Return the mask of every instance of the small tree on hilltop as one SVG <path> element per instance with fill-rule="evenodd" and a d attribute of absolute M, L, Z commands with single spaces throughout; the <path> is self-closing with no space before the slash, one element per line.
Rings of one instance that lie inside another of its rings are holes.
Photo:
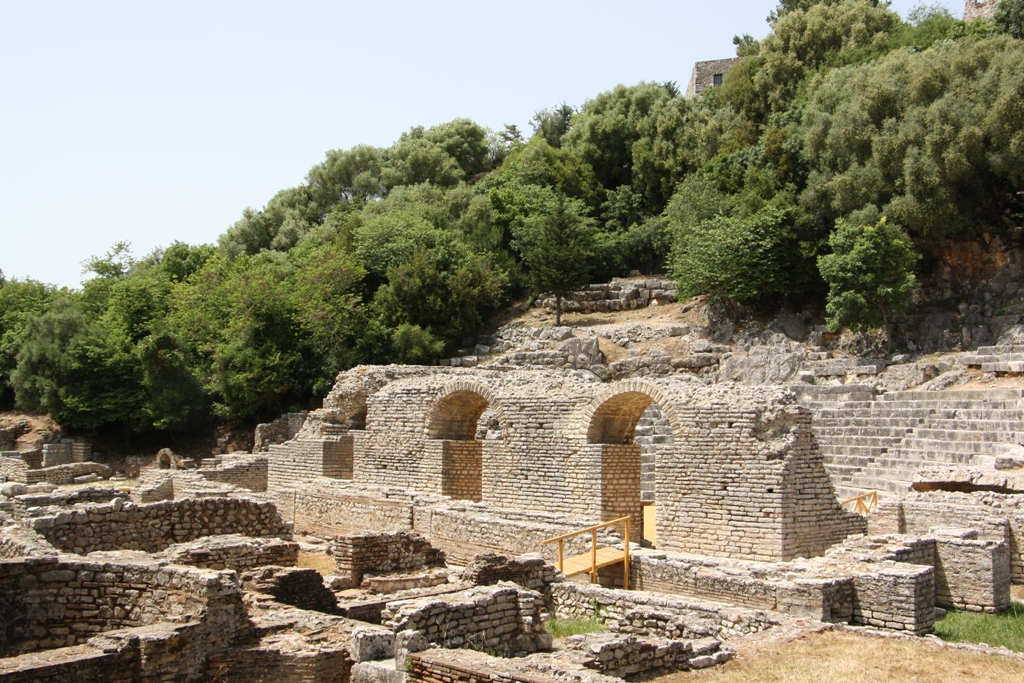
<path fill-rule="evenodd" d="M 538 292 L 551 292 L 556 298 L 556 325 L 561 325 L 562 300 L 565 295 L 587 284 L 591 275 L 595 235 L 593 221 L 585 216 L 583 203 L 557 194 L 551 201 L 547 211 L 538 212 L 527 217 L 514 229 L 515 235 L 512 245 L 520 254 L 528 269 L 531 283 Z"/>
<path fill-rule="evenodd" d="M 818 258 L 819 271 L 829 287 L 826 306 L 829 326 L 834 330 L 845 327 L 855 329 L 882 327 L 887 353 L 891 346 L 891 323 L 894 316 L 905 309 L 916 280 L 913 271 L 918 258 L 910 239 L 900 227 L 888 224 L 884 216 L 874 225 L 858 225 L 840 220 L 829 240 L 833 253 Z"/>

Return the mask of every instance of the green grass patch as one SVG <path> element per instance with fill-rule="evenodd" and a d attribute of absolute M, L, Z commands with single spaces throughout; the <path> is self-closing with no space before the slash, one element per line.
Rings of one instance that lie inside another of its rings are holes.
<path fill-rule="evenodd" d="M 545 625 L 548 632 L 555 638 L 562 638 L 577 635 L 606 630 L 604 622 L 595 617 L 560 618 L 554 617 L 547 621 Z"/>
<path fill-rule="evenodd" d="M 1010 609 L 1002 613 L 994 614 L 949 610 L 944 618 L 935 623 L 935 634 L 944 640 L 952 642 L 961 642 L 984 643 L 991 646 L 1003 646 L 1018 652 L 1024 652 L 1024 603 L 1013 602 Z"/>

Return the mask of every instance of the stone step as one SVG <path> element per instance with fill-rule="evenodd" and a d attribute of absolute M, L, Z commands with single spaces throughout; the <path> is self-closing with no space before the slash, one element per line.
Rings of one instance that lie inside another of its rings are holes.
<path fill-rule="evenodd" d="M 874 417 L 851 417 L 816 417 L 813 422 L 815 429 L 831 429 L 839 427 L 859 427 L 870 428 L 891 425 L 895 428 L 904 429 L 910 429 L 927 421 L 925 417 L 901 419 L 901 424 L 893 425 L 892 419 L 881 419 Z"/>
<path fill-rule="evenodd" d="M 886 438 L 901 438 L 911 431 L 913 427 L 903 426 L 884 426 L 880 425 L 860 426 L 834 426 L 814 424 L 814 430 L 819 438 L 826 436 L 834 439 L 839 437 Z"/>
<path fill-rule="evenodd" d="M 982 372 L 1009 373 L 1020 373 L 1024 372 L 1024 361 L 1001 361 L 997 362 L 982 363 L 981 368 Z"/>
<path fill-rule="evenodd" d="M 887 452 L 889 447 L 885 446 L 836 445 L 821 446 L 822 456 L 826 459 L 839 456 L 850 456 L 873 457 Z"/>
<path fill-rule="evenodd" d="M 903 402 L 912 401 L 1002 401 L 1017 400 L 1024 397 L 1024 390 L 1018 389 L 990 389 L 986 390 L 965 390 L 931 391 L 911 390 L 886 393 L 883 397 L 883 401 L 892 402 L 899 401 Z"/>
<path fill-rule="evenodd" d="M 903 436 L 862 436 L 858 437 L 842 436 L 832 436 L 828 434 L 819 434 L 816 439 L 822 451 L 832 451 L 836 449 L 850 449 L 855 446 L 867 449 L 896 449 L 903 441 Z"/>
<path fill-rule="evenodd" d="M 973 429 L 948 429 L 934 428 L 936 425 L 929 424 L 928 426 L 914 430 L 912 438 L 938 441 L 957 442 L 974 442 L 1005 443 L 1014 442 L 1016 433 L 1012 431 Z"/>
<path fill-rule="evenodd" d="M 1012 409 L 963 409 L 955 411 L 954 419 L 971 420 L 1017 420 L 1024 421 L 1024 410 L 1017 408 Z"/>
<path fill-rule="evenodd" d="M 908 438 L 901 445 L 901 450 L 917 450 L 927 452 L 956 453 L 980 453 L 984 454 L 991 453 L 993 443 L 988 442 L 974 441 L 956 441 L 936 440 L 920 438 Z"/>
<path fill-rule="evenodd" d="M 859 407 L 833 411 L 823 411 L 815 417 L 828 418 L 849 418 L 853 417 L 879 419 L 909 419 L 913 418 L 924 419 L 930 418 L 937 413 L 950 417 L 954 417 L 954 409 L 938 411 L 933 409 L 916 407 L 917 408 L 903 408 L 873 407 L 876 405 L 871 403 L 871 407 Z"/>
<path fill-rule="evenodd" d="M 1010 362 L 1019 362 L 1024 361 L 1024 353 L 1014 352 L 1010 353 L 1006 353 L 987 355 L 964 355 L 960 357 L 959 361 L 961 365 L 968 366 L 980 366 L 984 370 L 984 365 L 989 363 Z"/>
<path fill-rule="evenodd" d="M 928 429 L 962 431 L 976 431 L 991 432 L 1014 433 L 1024 431 L 1024 420 L 1008 420 L 994 419 L 990 420 L 980 419 L 940 419 L 927 422 L 922 428 Z"/>
<path fill-rule="evenodd" d="M 1024 353 L 1024 345 L 998 345 L 996 346 L 984 346 L 977 349 L 975 353 L 979 355 L 990 355 L 1008 353 Z"/>
<path fill-rule="evenodd" d="M 902 459 L 920 463 L 920 468 L 933 467 L 937 465 L 947 464 L 966 465 L 972 464 L 979 458 L 990 454 L 982 453 L 959 453 L 947 451 L 936 451 L 909 449 L 901 449 L 897 455 Z"/>
<path fill-rule="evenodd" d="M 980 410 L 1013 409 L 1018 408 L 1018 400 L 1004 400 L 982 401 L 963 399 L 952 399 L 948 401 L 931 401 L 893 402 L 889 404 L 878 402 L 881 406 L 891 405 L 900 410 L 920 409 L 929 410 L 933 413 L 948 412 L 960 410 Z M 876 408 L 877 414 L 882 414 L 887 408 Z"/>

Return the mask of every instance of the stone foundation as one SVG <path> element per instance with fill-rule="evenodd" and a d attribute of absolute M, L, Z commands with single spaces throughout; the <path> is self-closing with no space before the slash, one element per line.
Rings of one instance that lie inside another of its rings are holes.
<path fill-rule="evenodd" d="M 22 521 L 39 533 L 58 550 L 83 554 L 101 550 L 142 550 L 148 552 L 159 552 L 171 545 L 209 535 L 239 534 L 257 537 L 290 537 L 290 527 L 282 520 L 273 503 L 261 502 L 245 499 L 216 498 L 212 499 L 171 501 L 140 505 L 116 499 L 110 504 L 80 506 L 71 510 L 52 511 Z"/>

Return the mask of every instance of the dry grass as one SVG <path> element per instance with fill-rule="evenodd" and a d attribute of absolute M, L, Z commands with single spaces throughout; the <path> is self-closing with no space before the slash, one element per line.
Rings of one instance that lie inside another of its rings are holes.
<path fill-rule="evenodd" d="M 657 678 L 658 683 L 678 683 L 693 681 L 708 683 L 762 682 L 767 683 L 911 683 L 949 683 L 953 681 L 980 681 L 995 682 L 1024 680 L 1024 661 L 1005 657 L 942 648 L 924 639 L 900 640 L 860 636 L 848 633 L 827 632 L 806 636 L 790 642 L 753 652 L 741 651 L 736 660 L 710 670 L 673 674 Z"/>
<path fill-rule="evenodd" d="M 336 574 L 336 564 L 334 558 L 326 553 L 307 552 L 299 549 L 298 555 L 297 566 L 301 568 L 311 568 L 315 569 L 322 575 Z"/>

